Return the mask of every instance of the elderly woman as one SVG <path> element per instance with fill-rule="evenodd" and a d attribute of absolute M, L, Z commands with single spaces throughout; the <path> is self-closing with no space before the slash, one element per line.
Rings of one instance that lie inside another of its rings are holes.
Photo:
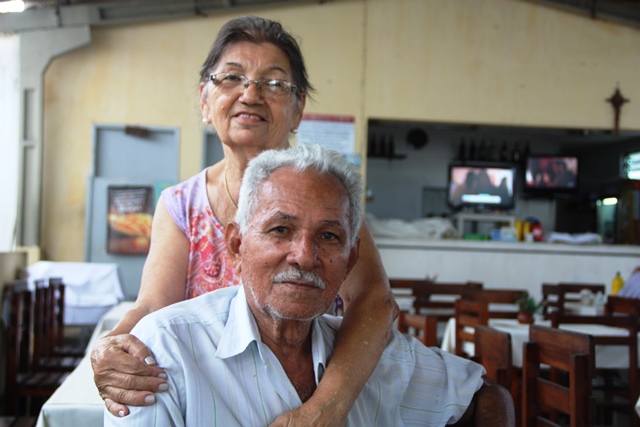
<path fill-rule="evenodd" d="M 108 336 L 98 341 L 91 354 L 96 384 L 111 414 L 127 416 L 127 405 L 149 405 L 155 402 L 154 392 L 166 391 L 166 375 L 145 346 L 129 333 L 135 324 L 147 314 L 173 303 L 224 287 L 238 285 L 239 281 L 224 243 L 224 227 L 235 216 L 241 179 L 248 161 L 264 150 L 289 148 L 288 135 L 295 132 L 301 121 L 307 94 L 313 89 L 308 80 L 304 61 L 297 42 L 278 23 L 256 17 L 243 17 L 227 22 L 220 31 L 200 71 L 200 106 L 204 123 L 213 125 L 223 145 L 224 159 L 188 180 L 164 191 L 157 205 L 152 231 L 151 246 L 143 271 L 141 287 L 135 304 Z M 368 230 L 364 225 L 360 232 L 360 259 L 339 291 L 345 305 L 345 314 L 334 355 L 314 394 L 301 407 L 281 415 L 272 425 L 343 425 L 352 405 L 380 358 L 397 311 L 379 255 Z"/>

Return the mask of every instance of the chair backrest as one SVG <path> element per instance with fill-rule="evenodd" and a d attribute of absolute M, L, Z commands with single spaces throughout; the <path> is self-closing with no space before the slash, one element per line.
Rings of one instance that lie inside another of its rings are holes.
<path fill-rule="evenodd" d="M 417 313 L 423 308 L 427 309 L 442 308 L 451 309 L 452 314 L 453 312 L 455 299 L 462 297 L 475 290 L 482 289 L 483 284 L 479 282 L 468 281 L 461 283 L 438 283 L 424 284 L 421 286 L 417 286 L 412 290 L 415 298 L 414 307 Z M 447 298 L 438 298 L 440 297 L 449 297 Z"/>
<path fill-rule="evenodd" d="M 398 330 L 404 333 L 413 335 L 426 346 L 437 346 L 437 324 L 438 318 L 434 316 L 430 316 L 426 315 L 409 313 L 405 311 L 401 311 L 398 317 Z"/>
<path fill-rule="evenodd" d="M 52 326 L 50 330 L 49 345 L 49 353 L 53 354 L 56 346 L 62 346 L 64 342 L 64 316 L 65 294 L 65 286 L 61 278 L 49 278 L 49 289 L 51 294 L 50 301 L 50 321 Z"/>
<path fill-rule="evenodd" d="M 13 408 L 15 397 L 11 391 L 15 389 L 18 375 L 30 371 L 30 350 L 32 319 L 32 293 L 28 287 L 27 282 L 20 280 L 11 283 L 4 287 L 2 296 L 3 306 L 7 306 L 8 312 L 5 320 L 6 336 L 7 340 L 6 359 L 6 368 L 5 372 L 6 378 L 6 391 L 11 401 L 8 408 Z"/>
<path fill-rule="evenodd" d="M 466 294 L 463 298 L 472 300 L 486 302 L 489 306 L 489 318 L 517 318 L 518 311 L 517 308 L 517 301 L 523 297 L 528 296 L 528 291 L 524 289 L 504 289 L 500 288 L 496 289 L 490 288 L 483 288 Z M 493 308 L 492 305 L 500 304 L 504 306 L 504 308 Z"/>
<path fill-rule="evenodd" d="M 632 421 L 631 425 L 634 426 L 640 425 L 640 420 L 636 419 L 634 406 L 640 395 L 640 370 L 638 364 L 638 333 L 639 327 L 637 314 L 634 312 L 627 314 L 620 313 L 611 315 L 583 316 L 562 314 L 561 312 L 553 312 L 551 315 L 551 323 L 552 327 L 557 328 L 564 324 L 577 324 L 600 325 L 626 329 L 629 333 L 621 335 L 593 335 L 595 344 L 599 346 L 614 346 L 617 348 L 624 347 L 620 350 L 621 358 L 626 351 L 628 358 L 628 364 L 629 368 L 628 375 L 628 386 L 622 388 L 622 393 L 618 393 L 628 403 L 627 408 Z M 602 402 L 602 406 L 610 406 L 608 402 Z"/>
<path fill-rule="evenodd" d="M 487 371 L 486 376 L 511 391 L 513 366 L 512 359 L 512 343 L 510 334 L 488 326 L 480 325 L 475 325 L 474 342 L 475 343 L 473 360 L 483 365 Z"/>
<path fill-rule="evenodd" d="M 523 344 L 522 403 L 522 426 L 531 427 L 540 425 L 555 426 L 560 425 L 546 418 L 546 408 L 551 409 L 551 413 L 558 411 L 568 415 L 571 427 L 587 427 L 592 425 L 591 398 L 591 379 L 594 372 L 595 354 L 594 338 L 586 334 L 536 325 L 531 325 L 529 331 L 529 341 Z M 541 364 L 544 364 L 568 373 L 568 383 L 555 382 L 553 376 L 549 378 L 541 375 Z"/>
<path fill-rule="evenodd" d="M 605 314 L 613 315 L 617 313 L 620 314 L 630 314 L 635 313 L 636 315 L 640 315 L 640 299 L 609 295 L 605 306 Z"/>
<path fill-rule="evenodd" d="M 606 285 L 599 283 L 561 282 L 557 284 L 542 283 L 542 297 L 546 304 L 543 311 L 544 317 L 548 319 L 550 312 L 555 311 L 565 312 L 565 303 L 578 303 L 582 300 L 580 293 L 584 290 L 588 290 L 595 295 L 599 292 L 604 295 L 606 292 Z"/>
<path fill-rule="evenodd" d="M 41 360 L 49 355 L 49 341 L 51 325 L 50 311 L 51 301 L 51 297 L 49 288 L 47 282 L 43 280 L 35 280 L 33 320 L 33 341 L 32 370 L 37 372 L 40 368 Z"/>
<path fill-rule="evenodd" d="M 554 311 L 563 310 L 564 308 L 564 294 L 558 284 L 547 283 L 543 283 L 541 287 L 542 299 L 544 303 L 542 310 L 543 318 L 548 319 L 549 317 L 549 313 Z"/>
<path fill-rule="evenodd" d="M 414 308 L 416 313 L 419 313 L 422 308 L 429 309 L 450 309 L 453 315 L 454 304 L 454 300 L 472 290 L 481 289 L 484 285 L 480 282 L 470 281 L 458 283 L 430 283 L 423 280 L 399 279 L 390 279 L 390 286 L 393 288 L 407 288 L 411 289 L 414 297 Z M 441 299 L 437 298 L 443 296 L 452 298 Z"/>
<path fill-rule="evenodd" d="M 474 343 L 475 326 L 480 325 L 488 326 L 489 314 L 487 302 L 462 299 L 455 300 L 455 355 L 470 358 L 470 353 L 464 350 L 465 343 Z"/>

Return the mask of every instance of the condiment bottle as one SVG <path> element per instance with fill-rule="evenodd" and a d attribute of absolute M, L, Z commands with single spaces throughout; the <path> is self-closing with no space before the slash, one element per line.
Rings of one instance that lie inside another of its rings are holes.
<path fill-rule="evenodd" d="M 620 272 L 617 272 L 615 277 L 613 278 L 612 283 L 612 295 L 616 295 L 624 285 L 624 281 L 620 274 Z"/>

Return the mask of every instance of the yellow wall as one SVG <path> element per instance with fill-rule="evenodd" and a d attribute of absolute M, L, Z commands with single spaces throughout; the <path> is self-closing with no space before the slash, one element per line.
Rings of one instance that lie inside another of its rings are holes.
<path fill-rule="evenodd" d="M 623 129 L 640 129 L 640 30 L 607 23 L 518 0 L 335 0 L 327 3 L 239 10 L 279 20 L 300 39 L 312 82 L 318 91 L 307 105 L 307 112 L 355 115 L 357 148 L 363 155 L 367 118 L 595 128 L 612 126 L 612 108 L 606 101 L 618 83 L 624 95 L 633 101 L 624 105 L 621 124 Z M 238 12 L 210 16 L 123 26 L 93 28 L 91 45 L 54 60 L 45 75 L 45 109 L 43 187 L 43 257 L 58 261 L 79 261 L 83 259 L 86 182 L 90 172 L 92 124 L 134 124 L 179 127 L 181 134 L 180 176 L 185 179 L 201 170 L 202 130 L 197 103 L 198 70 L 220 26 Z"/>

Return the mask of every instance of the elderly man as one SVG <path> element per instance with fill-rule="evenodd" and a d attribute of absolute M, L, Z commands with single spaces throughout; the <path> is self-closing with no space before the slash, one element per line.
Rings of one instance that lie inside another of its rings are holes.
<path fill-rule="evenodd" d="M 357 231 L 362 223 L 361 180 L 356 169 L 336 154 L 316 146 L 264 152 L 251 162 L 244 175 L 236 221 L 228 225 L 226 232 L 227 247 L 242 278 L 242 286 L 219 290 L 166 308 L 145 317 L 131 332 L 148 345 L 168 375 L 169 391 L 158 394 L 154 406 L 133 408 L 129 416 L 118 418 L 105 411 L 106 425 L 147 426 L 187 425 L 194 426 L 268 426 L 279 414 L 299 406 L 312 395 L 331 358 L 341 318 L 324 314 L 335 299 L 341 284 L 358 258 Z M 480 365 L 435 349 L 427 348 L 414 339 L 394 331 L 381 360 L 349 414 L 347 424 L 354 426 L 387 426 L 409 425 L 442 426 L 447 424 L 500 426 L 513 424 L 513 408 L 505 389 L 484 384 Z"/>

